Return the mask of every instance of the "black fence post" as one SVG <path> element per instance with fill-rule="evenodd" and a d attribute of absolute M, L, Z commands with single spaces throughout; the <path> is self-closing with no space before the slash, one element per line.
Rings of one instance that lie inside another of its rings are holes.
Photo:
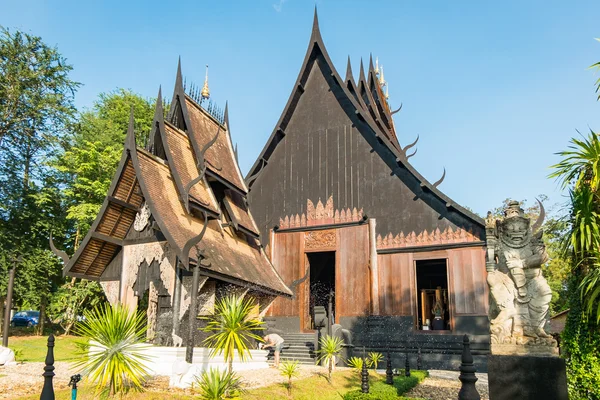
<path fill-rule="evenodd" d="M 361 374 L 361 389 L 362 393 L 369 393 L 369 376 L 367 368 L 367 363 L 365 351 L 365 347 L 363 345 L 363 360 Z"/>
<path fill-rule="evenodd" d="M 53 335 L 54 334 L 50 334 L 47 345 L 48 349 L 47 354 L 45 361 L 44 373 L 42 375 L 44 378 L 44 384 L 40 398 L 40 400 L 54 400 L 55 396 L 53 386 L 53 378 L 55 375 L 54 371 L 55 367 L 53 366 L 54 362 L 54 353 L 53 351 L 55 339 Z"/>
<path fill-rule="evenodd" d="M 463 338 L 463 349 L 461 361 L 459 380 L 461 381 L 462 385 L 458 395 L 458 400 L 480 400 L 480 396 L 476 388 L 475 383 L 478 379 L 475 374 L 476 370 L 470 350 L 470 344 L 468 336 L 465 334 Z"/>
<path fill-rule="evenodd" d="M 387 354 L 386 367 L 386 383 L 390 385 L 393 385 L 393 376 L 392 363 L 390 351 L 388 350 Z"/>

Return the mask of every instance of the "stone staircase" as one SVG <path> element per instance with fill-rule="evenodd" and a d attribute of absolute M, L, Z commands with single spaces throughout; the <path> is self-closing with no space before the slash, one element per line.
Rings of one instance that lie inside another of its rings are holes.
<path fill-rule="evenodd" d="M 284 340 L 283 349 L 280 354 L 280 361 L 289 360 L 297 360 L 301 364 L 314 365 L 316 361 L 316 356 L 314 350 L 314 334 L 308 333 L 290 333 L 286 334 L 279 334 Z M 269 363 L 272 364 L 274 357 L 274 352 L 271 350 L 268 356 Z"/>

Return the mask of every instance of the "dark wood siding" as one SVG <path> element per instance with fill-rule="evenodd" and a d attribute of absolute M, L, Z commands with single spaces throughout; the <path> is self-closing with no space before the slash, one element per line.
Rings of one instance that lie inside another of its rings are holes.
<path fill-rule="evenodd" d="M 409 316 L 413 314 L 415 298 L 415 285 L 413 253 L 398 253 L 394 254 L 378 254 L 379 297 L 381 315 L 392 315 Z"/>
<path fill-rule="evenodd" d="M 336 254 L 336 312 L 337 318 L 344 316 L 357 316 L 368 315 L 370 311 L 370 287 L 369 250 L 369 234 L 367 224 L 362 226 L 350 227 L 338 229 L 338 242 Z"/>
<path fill-rule="evenodd" d="M 488 302 L 487 273 L 485 267 L 485 256 L 484 249 L 480 247 L 427 252 L 411 253 L 378 254 L 378 263 L 380 315 L 389 315 L 408 316 L 414 314 L 416 298 L 415 260 L 438 259 L 447 259 L 450 306 L 453 316 L 468 315 L 487 315 L 488 309 Z"/>
<path fill-rule="evenodd" d="M 305 273 L 304 233 L 299 232 L 293 233 L 279 233 L 274 235 L 275 245 L 273 249 L 273 264 L 283 280 L 289 286 L 295 280 L 300 279 Z M 270 316 L 299 316 L 300 302 L 302 296 L 296 296 L 295 299 L 280 297 L 275 301 L 269 312 Z M 307 290 L 308 286 L 308 282 L 303 282 L 297 289 L 299 293 Z"/>

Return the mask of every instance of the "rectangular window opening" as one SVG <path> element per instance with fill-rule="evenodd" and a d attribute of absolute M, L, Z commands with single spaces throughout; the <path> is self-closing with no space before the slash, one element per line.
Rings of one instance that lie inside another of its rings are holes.
<path fill-rule="evenodd" d="M 433 260 L 422 260 L 416 261 L 416 268 L 417 302 L 418 308 L 417 329 L 439 331 L 450 331 L 450 318 L 448 286 L 447 265 L 446 259 L 435 259 Z"/>

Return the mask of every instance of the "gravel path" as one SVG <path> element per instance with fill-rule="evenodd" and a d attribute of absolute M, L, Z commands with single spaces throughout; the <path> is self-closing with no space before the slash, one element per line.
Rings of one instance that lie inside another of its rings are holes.
<path fill-rule="evenodd" d="M 18 364 L 7 366 L 0 366 L 0 399 L 4 399 L 13 398 L 26 395 L 41 393 L 44 380 L 42 376 L 45 364 L 41 362 L 29 362 L 27 363 Z M 75 372 L 71 370 L 69 362 L 55 362 L 55 376 L 53 381 L 55 388 L 66 388 L 70 378 Z"/>
<path fill-rule="evenodd" d="M 6 399 L 40 393 L 43 385 L 43 371 L 44 363 L 38 362 L 30 362 L 10 366 L 0 367 L 0 399 Z M 452 371 L 445 371 L 431 370 L 428 377 L 419 385 L 406 394 L 406 396 L 423 398 L 431 400 L 439 400 L 456 399 L 460 388 L 459 373 Z M 285 378 L 281 375 L 279 370 L 274 368 L 243 371 L 238 373 L 247 389 L 251 389 L 285 382 Z M 55 362 L 54 388 L 59 389 L 66 388 L 71 375 L 75 373 L 67 362 Z M 168 387 L 168 377 L 157 377 L 148 384 L 148 391 L 174 390 L 173 389 Z M 478 379 L 476 386 L 483 400 L 489 400 L 487 374 L 477 374 Z M 318 366 L 300 365 L 300 375 L 297 379 L 301 379 L 325 372 L 324 368 Z M 180 393 L 193 394 L 188 390 L 175 390 Z"/>
<path fill-rule="evenodd" d="M 462 383 L 458 380 L 459 372 L 438 370 L 429 370 L 429 376 L 422 383 L 404 395 L 410 397 L 422 398 L 430 400 L 456 400 Z M 488 379 L 487 374 L 476 373 L 478 380 L 476 383 L 476 387 L 480 395 L 482 400 L 489 400 L 488 387 Z"/>

